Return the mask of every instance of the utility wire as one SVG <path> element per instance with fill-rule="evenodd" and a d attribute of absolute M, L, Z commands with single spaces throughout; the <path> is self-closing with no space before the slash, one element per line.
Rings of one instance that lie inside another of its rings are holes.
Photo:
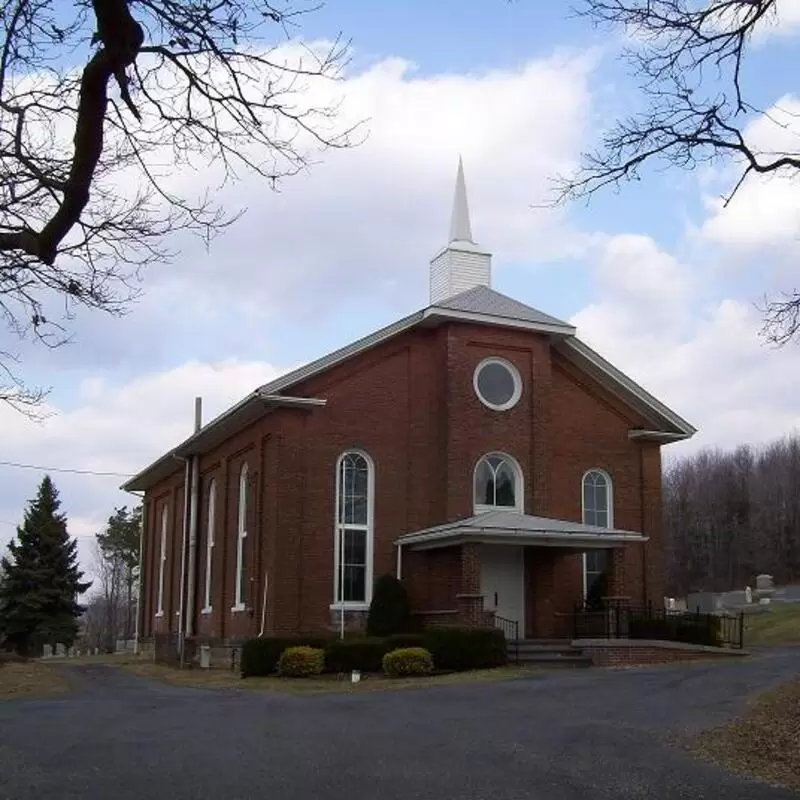
<path fill-rule="evenodd" d="M 102 477 L 130 478 L 134 475 L 124 473 L 96 471 L 79 469 L 50 467 L 6 461 L 0 461 L 0 466 L 24 469 L 30 469 L 48 472 L 65 473 L 78 474 Z"/>

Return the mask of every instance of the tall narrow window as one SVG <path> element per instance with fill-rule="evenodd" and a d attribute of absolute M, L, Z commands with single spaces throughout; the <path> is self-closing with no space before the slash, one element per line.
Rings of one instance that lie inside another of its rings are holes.
<path fill-rule="evenodd" d="M 207 504 L 206 533 L 206 546 L 204 612 L 210 612 L 212 608 L 213 586 L 213 560 L 215 540 L 215 521 L 216 491 L 216 481 L 212 479 L 209 484 Z"/>
<path fill-rule="evenodd" d="M 372 592 L 373 513 L 374 503 L 374 469 L 368 455 L 358 452 L 348 452 L 342 455 L 337 464 L 334 598 L 338 603 L 361 605 L 370 603 Z"/>
<path fill-rule="evenodd" d="M 613 526 L 613 499 L 611 478 L 607 473 L 598 469 L 591 469 L 584 475 L 582 485 L 583 524 L 604 528 Z M 590 607 L 601 607 L 603 596 L 607 595 L 607 583 L 608 571 L 611 564 L 610 551 L 605 549 L 587 551 L 583 555 L 583 592 L 586 605 Z"/>
<path fill-rule="evenodd" d="M 159 570 L 157 604 L 157 615 L 160 616 L 164 614 L 164 597 L 165 569 L 167 557 L 167 538 L 168 508 L 165 504 L 162 508 L 161 518 L 160 541 Z"/>
<path fill-rule="evenodd" d="M 237 533 L 237 553 L 234 610 L 241 610 L 245 609 L 246 589 L 246 548 L 248 512 L 248 467 L 245 462 L 240 472 Z"/>
<path fill-rule="evenodd" d="M 518 465 L 511 457 L 500 453 L 494 453 L 482 457 L 476 466 L 474 474 L 474 504 L 476 513 L 498 508 L 523 511 L 523 497 L 522 476 Z"/>

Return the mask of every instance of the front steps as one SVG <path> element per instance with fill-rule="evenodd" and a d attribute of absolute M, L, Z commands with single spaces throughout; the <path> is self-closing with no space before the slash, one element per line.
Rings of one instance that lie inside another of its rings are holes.
<path fill-rule="evenodd" d="M 581 649 L 572 646 L 569 640 L 539 639 L 528 639 L 530 640 L 508 641 L 509 657 L 511 661 L 518 652 L 518 663 L 528 666 L 539 666 L 548 668 L 557 667 L 567 667 L 571 668 L 588 667 L 592 665 L 591 659 L 583 653 Z"/>

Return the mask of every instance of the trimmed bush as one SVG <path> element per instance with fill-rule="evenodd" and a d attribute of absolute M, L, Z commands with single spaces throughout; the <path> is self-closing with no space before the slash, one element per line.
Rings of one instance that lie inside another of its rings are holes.
<path fill-rule="evenodd" d="M 393 635 L 386 637 L 386 652 L 402 648 L 417 648 L 424 647 L 425 638 L 422 633 L 404 633 Z"/>
<path fill-rule="evenodd" d="M 406 590 L 400 581 L 392 575 L 386 574 L 377 579 L 375 586 L 368 614 L 366 630 L 368 637 L 381 637 L 408 632 L 412 625 L 411 609 Z"/>
<path fill-rule="evenodd" d="M 327 672 L 349 672 L 353 670 L 358 670 L 368 672 L 376 672 L 381 670 L 383 657 L 387 651 L 387 640 L 380 638 L 367 637 L 330 641 L 325 650 L 325 660 Z"/>
<path fill-rule="evenodd" d="M 448 627 L 429 628 L 424 635 L 425 647 L 429 650 L 438 669 L 460 671 L 474 669 L 498 667 L 507 664 L 507 654 L 506 641 L 502 631 L 494 628 L 466 628 Z"/>
<path fill-rule="evenodd" d="M 393 650 L 384 655 L 382 662 L 384 672 L 389 677 L 395 678 L 399 677 L 427 675 L 433 671 L 434 663 L 430 652 L 423 647 L 410 647 Z"/>
<path fill-rule="evenodd" d="M 305 646 L 316 648 L 324 648 L 329 640 L 318 636 L 301 636 L 251 638 L 245 641 L 242 647 L 240 664 L 242 677 L 249 677 L 262 676 L 274 674 L 277 668 L 279 659 L 284 650 L 290 647 Z"/>
<path fill-rule="evenodd" d="M 278 674 L 284 677 L 309 677 L 322 674 L 325 664 L 325 653 L 323 649 L 306 646 L 287 647 L 281 654 L 278 663 Z"/>

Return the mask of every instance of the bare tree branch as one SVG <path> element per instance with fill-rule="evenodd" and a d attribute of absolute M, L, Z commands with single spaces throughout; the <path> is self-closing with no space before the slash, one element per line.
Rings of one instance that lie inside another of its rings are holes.
<path fill-rule="evenodd" d="M 165 240 L 181 229 L 196 232 L 207 242 L 237 218 L 238 210 L 227 213 L 212 202 L 210 189 L 249 174 L 266 178 L 270 186 L 308 166 L 315 150 L 353 145 L 355 128 L 339 124 L 336 103 L 325 102 L 326 85 L 339 78 L 347 59 L 347 45 L 339 39 L 321 50 L 296 39 L 302 17 L 317 7 L 302 0 L 275 6 L 265 0 L 74 0 L 71 7 L 54 0 L 0 0 L 0 314 L 12 336 L 29 336 L 54 347 L 66 340 L 65 326 L 80 305 L 119 315 L 139 293 L 140 269 L 173 256 Z M 194 197 L 180 178 L 189 170 L 203 170 L 210 182 Z M 317 88 L 324 93 L 320 103 L 312 95 Z"/>
<path fill-rule="evenodd" d="M 745 98 L 742 77 L 753 35 L 778 20 L 779 0 L 709 0 L 701 3 L 694 0 L 581 0 L 576 13 L 597 25 L 621 31 L 629 43 L 622 54 L 638 83 L 644 102 L 643 110 L 618 121 L 601 134 L 597 148 L 584 154 L 579 168 L 571 174 L 559 176 L 555 182 L 555 204 L 591 197 L 608 186 L 618 190 L 625 182 L 640 180 L 646 165 L 692 169 L 701 164 L 725 162 L 739 172 L 724 200 L 726 206 L 752 175 L 800 176 L 800 136 L 794 149 L 784 152 L 766 152 L 747 140 L 744 131 L 748 122 L 764 112 Z M 764 333 L 770 342 L 785 343 L 797 334 L 796 298 L 768 303 Z"/>

